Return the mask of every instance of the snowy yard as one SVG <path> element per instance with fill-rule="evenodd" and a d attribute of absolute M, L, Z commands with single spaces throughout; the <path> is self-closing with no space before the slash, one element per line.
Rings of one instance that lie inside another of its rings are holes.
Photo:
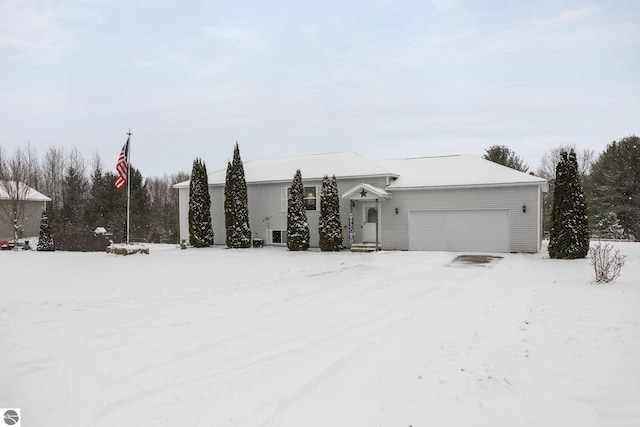
<path fill-rule="evenodd" d="M 640 244 L 622 243 L 617 245 L 629 258 L 620 278 L 609 285 L 593 285 L 589 260 L 563 261 L 549 260 L 546 250 L 537 255 L 511 254 L 484 267 L 451 263 L 457 254 L 437 252 L 382 252 L 377 254 L 289 252 L 282 248 L 231 250 L 220 248 L 181 250 L 172 246 L 152 246 L 150 255 L 119 256 L 102 253 L 74 253 L 0 252 L 0 408 L 21 407 L 23 426 L 320 426 L 335 427 L 510 426 L 639 426 L 640 417 Z"/>

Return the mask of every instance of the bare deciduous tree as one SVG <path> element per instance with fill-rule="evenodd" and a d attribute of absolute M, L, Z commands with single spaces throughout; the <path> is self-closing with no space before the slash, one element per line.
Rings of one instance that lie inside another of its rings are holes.
<path fill-rule="evenodd" d="M 150 223 L 151 237 L 152 241 L 167 242 L 177 242 L 179 231 L 179 223 L 178 212 L 179 208 L 178 191 L 172 187 L 174 184 L 188 180 L 190 175 L 184 172 L 180 172 L 169 176 L 155 177 L 147 179 L 146 185 L 151 207 L 151 219 Z"/>
<path fill-rule="evenodd" d="M 41 191 L 52 199 L 48 206 L 48 221 L 50 226 L 54 231 L 58 229 L 59 225 L 59 217 L 63 201 L 63 191 L 62 186 L 66 164 L 64 149 L 52 146 L 45 152 L 41 167 Z"/>
<path fill-rule="evenodd" d="M 576 149 L 575 145 L 562 145 L 544 154 L 541 160 L 541 164 L 537 171 L 537 175 L 548 180 L 554 180 L 556 167 L 559 160 L 561 152 L 569 152 L 572 150 L 577 154 L 578 171 L 582 179 L 589 174 L 596 157 L 595 151 L 588 148 L 581 150 Z"/>
<path fill-rule="evenodd" d="M 15 242 L 18 238 L 19 232 L 24 223 L 26 203 L 33 194 L 34 188 L 38 182 L 39 169 L 37 155 L 35 151 L 29 143 L 25 147 L 16 149 L 13 156 L 7 156 L 0 150 L 0 198 L 4 202 L 0 203 L 2 216 L 13 229 L 13 237 Z"/>
<path fill-rule="evenodd" d="M 45 152 L 42 164 L 42 191 L 52 199 L 50 206 L 55 209 L 59 209 L 61 205 L 62 193 L 62 184 L 66 162 L 65 161 L 65 156 L 64 149 L 52 146 Z"/>

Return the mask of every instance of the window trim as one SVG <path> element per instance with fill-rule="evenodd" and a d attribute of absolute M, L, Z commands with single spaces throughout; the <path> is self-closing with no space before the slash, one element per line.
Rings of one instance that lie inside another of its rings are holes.
<path fill-rule="evenodd" d="M 317 185 L 304 185 L 303 189 L 314 188 L 315 190 L 315 195 L 313 198 L 309 197 L 304 197 L 305 205 L 306 208 L 306 200 L 315 200 L 315 209 L 306 209 L 306 211 L 320 211 L 320 194 L 321 186 Z M 291 186 L 287 186 L 285 187 L 281 187 L 281 211 L 286 213 L 288 206 L 288 195 L 290 191 Z"/>
<path fill-rule="evenodd" d="M 268 229 L 267 233 L 268 239 L 269 239 L 268 244 L 273 245 L 286 245 L 287 241 L 286 236 L 287 230 L 281 229 Z M 281 242 L 275 242 L 274 244 L 273 233 L 275 232 L 280 232 L 281 234 L 280 238 Z M 283 242 L 282 237 L 284 234 L 285 238 Z"/>

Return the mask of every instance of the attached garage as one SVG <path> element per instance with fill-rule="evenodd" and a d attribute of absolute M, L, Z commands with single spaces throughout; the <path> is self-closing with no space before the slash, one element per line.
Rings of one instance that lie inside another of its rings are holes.
<path fill-rule="evenodd" d="M 509 252 L 509 209 L 482 209 L 480 210 L 419 210 L 409 211 L 409 250 L 488 252 Z"/>

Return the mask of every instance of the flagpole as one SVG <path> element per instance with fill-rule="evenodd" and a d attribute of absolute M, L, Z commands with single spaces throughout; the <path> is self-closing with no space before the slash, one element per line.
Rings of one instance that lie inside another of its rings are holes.
<path fill-rule="evenodd" d="M 129 143 L 128 145 L 127 162 L 127 233 L 126 244 L 129 245 L 130 241 L 130 193 L 131 181 L 130 176 L 131 154 L 131 148 L 130 137 L 132 134 L 130 128 L 127 134 Z"/>

